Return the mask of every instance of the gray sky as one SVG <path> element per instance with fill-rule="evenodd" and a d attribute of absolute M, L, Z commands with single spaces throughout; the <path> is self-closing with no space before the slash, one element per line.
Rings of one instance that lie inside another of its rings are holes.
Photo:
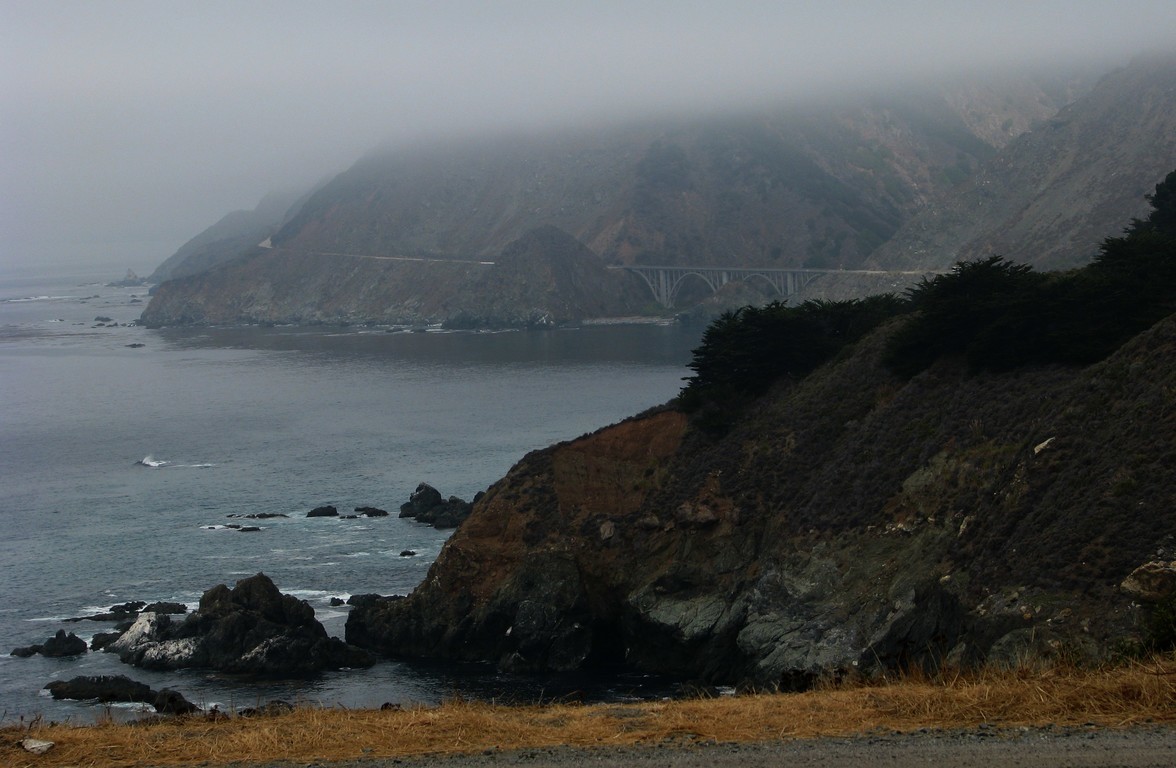
<path fill-rule="evenodd" d="M 853 87 L 987 67 L 1016 67 L 1095 56 L 1114 64 L 1143 49 L 1176 50 L 1176 0 L 1067 0 L 746 2 L 742 0 L 543 2 L 537 0 L 332 2 L 299 1 L 69 2 L 0 0 L 0 266 L 92 261 L 149 271 L 193 235 L 232 209 L 251 208 L 270 189 L 300 188 L 345 168 L 374 145 L 435 135 L 623 117 L 667 110 L 709 110 L 798 98 L 823 88 Z"/>

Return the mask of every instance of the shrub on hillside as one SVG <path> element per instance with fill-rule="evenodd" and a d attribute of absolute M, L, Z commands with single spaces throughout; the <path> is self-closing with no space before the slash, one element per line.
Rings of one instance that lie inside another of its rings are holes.
<path fill-rule="evenodd" d="M 699 411 L 705 406 L 732 412 L 751 399 L 763 393 L 774 382 L 782 377 L 802 377 L 887 319 L 902 311 L 905 303 L 897 297 L 889 294 L 858 300 L 832 302 L 809 301 L 793 308 L 776 301 L 763 307 L 745 307 L 722 315 L 707 328 L 689 366 L 694 372 L 679 397 L 679 404 L 688 411 Z"/>
<path fill-rule="evenodd" d="M 1003 371 L 1026 365 L 1051 363 L 1083 365 L 1103 359 L 1130 338 L 1176 310 L 1176 190 L 1176 171 L 1156 187 L 1156 194 L 1148 197 L 1155 209 L 1146 220 L 1134 220 L 1123 236 L 1105 239 L 1092 263 L 1083 269 L 1047 275 L 997 257 L 959 264 L 951 273 L 922 281 L 908 294 L 915 316 L 893 339 L 887 354 L 887 365 L 904 376 L 915 375 L 943 355 L 963 355 L 973 370 Z"/>

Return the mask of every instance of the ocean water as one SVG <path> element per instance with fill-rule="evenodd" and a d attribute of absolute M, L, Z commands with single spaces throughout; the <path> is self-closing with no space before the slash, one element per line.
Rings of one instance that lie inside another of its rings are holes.
<path fill-rule="evenodd" d="M 394 515 L 420 481 L 467 499 L 499 478 L 525 453 L 596 429 L 669 399 L 678 391 L 699 332 L 671 326 L 617 325 L 555 331 L 483 333 L 321 328 L 148 329 L 132 325 L 147 301 L 145 289 L 107 287 L 117 270 L 76 274 L 0 276 L 0 722 L 37 716 L 88 722 L 108 708 L 86 702 L 54 702 L 40 691 L 47 682 L 83 674 L 125 674 L 156 687 L 173 686 L 202 706 L 250 706 L 275 697 L 324 705 L 371 706 L 387 701 L 434 702 L 453 695 L 499 698 L 558 695 L 576 689 L 601 698 L 657 688 L 660 682 L 638 677 L 595 679 L 510 678 L 479 666 L 384 661 L 371 670 L 331 672 L 313 680 L 255 681 L 198 670 L 159 674 L 131 668 L 101 651 L 71 659 L 15 658 L 11 648 L 41 642 L 62 627 L 87 639 L 111 626 L 101 621 L 64 622 L 129 600 L 197 602 L 205 589 L 263 571 L 283 590 L 308 601 L 330 633 L 341 637 L 347 609 L 332 608 L 329 598 L 361 593 L 406 594 L 421 580 L 449 534 Z M 307 519 L 307 510 L 332 503 L 344 514 L 363 504 L 388 509 L 390 518 Z M 225 527 L 233 514 L 284 513 L 290 517 L 253 521 L 262 531 L 243 533 Z"/>

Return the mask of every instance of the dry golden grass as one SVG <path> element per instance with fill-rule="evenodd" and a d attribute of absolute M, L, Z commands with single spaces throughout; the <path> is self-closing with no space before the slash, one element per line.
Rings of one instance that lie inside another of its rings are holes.
<path fill-rule="evenodd" d="M 1097 671 L 1070 669 L 987 672 L 934 681 L 914 674 L 877 685 L 845 685 L 797 694 L 770 694 L 644 703 L 515 707 L 457 701 L 438 706 L 389 711 L 306 708 L 273 717 L 220 719 L 188 718 L 143 724 L 41 725 L 0 730 L 0 764 L 8 766 L 119 766 L 278 761 L 305 762 L 505 750 L 566 745 L 584 747 L 710 741 L 749 742 L 860 734 L 876 729 L 907 731 L 922 728 L 958 729 L 989 723 L 1003 726 L 1096 724 L 1112 728 L 1147 722 L 1176 724 L 1176 657 L 1168 657 Z M 42 757 L 27 753 L 15 744 L 26 735 L 55 742 L 55 747 Z"/>

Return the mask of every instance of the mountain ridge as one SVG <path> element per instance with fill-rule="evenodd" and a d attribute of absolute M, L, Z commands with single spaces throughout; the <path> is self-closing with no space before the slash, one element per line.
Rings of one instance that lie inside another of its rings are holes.
<path fill-rule="evenodd" d="M 613 126 L 609 131 L 517 136 L 373 152 L 305 198 L 297 210 L 271 226 L 273 253 L 249 247 L 202 278 L 160 289 L 142 318 L 147 324 L 270 322 L 525 324 L 546 316 L 570 323 L 606 311 L 623 316 L 664 311 L 615 275 L 599 274 L 618 299 L 591 311 L 582 296 L 544 295 L 543 302 L 505 307 L 500 299 L 476 293 L 477 279 L 444 261 L 491 261 L 532 232 L 553 226 L 581 242 L 604 265 L 752 266 L 786 268 L 934 270 L 946 267 L 968 247 L 986 254 L 1017 234 L 1030 244 L 1014 255 L 1055 268 L 1083 264 L 1098 241 L 1140 210 L 1141 194 L 1162 175 L 1176 125 L 1173 58 L 1144 59 L 1102 80 L 1059 114 L 1056 110 L 1064 88 L 1006 87 L 1004 101 L 994 89 L 879 94 L 861 102 L 736 117 Z M 845 274 L 816 279 L 799 297 L 839 298 L 906 289 L 913 278 Z M 520 301 L 528 274 L 518 271 L 506 281 Z M 685 286 L 682 309 L 707 295 Z M 728 301 L 757 300 L 747 291 L 727 291 Z M 723 307 L 722 295 L 698 310 L 704 313 Z M 393 259 L 421 259 L 417 266 L 393 266 Z M 1003 179 L 1000 196 L 991 193 L 991 179 Z M 1085 165 L 1107 175 L 1100 185 Z M 1108 145 L 1104 133 L 1124 139 Z M 296 296 L 297 285 L 314 287 Z"/>

